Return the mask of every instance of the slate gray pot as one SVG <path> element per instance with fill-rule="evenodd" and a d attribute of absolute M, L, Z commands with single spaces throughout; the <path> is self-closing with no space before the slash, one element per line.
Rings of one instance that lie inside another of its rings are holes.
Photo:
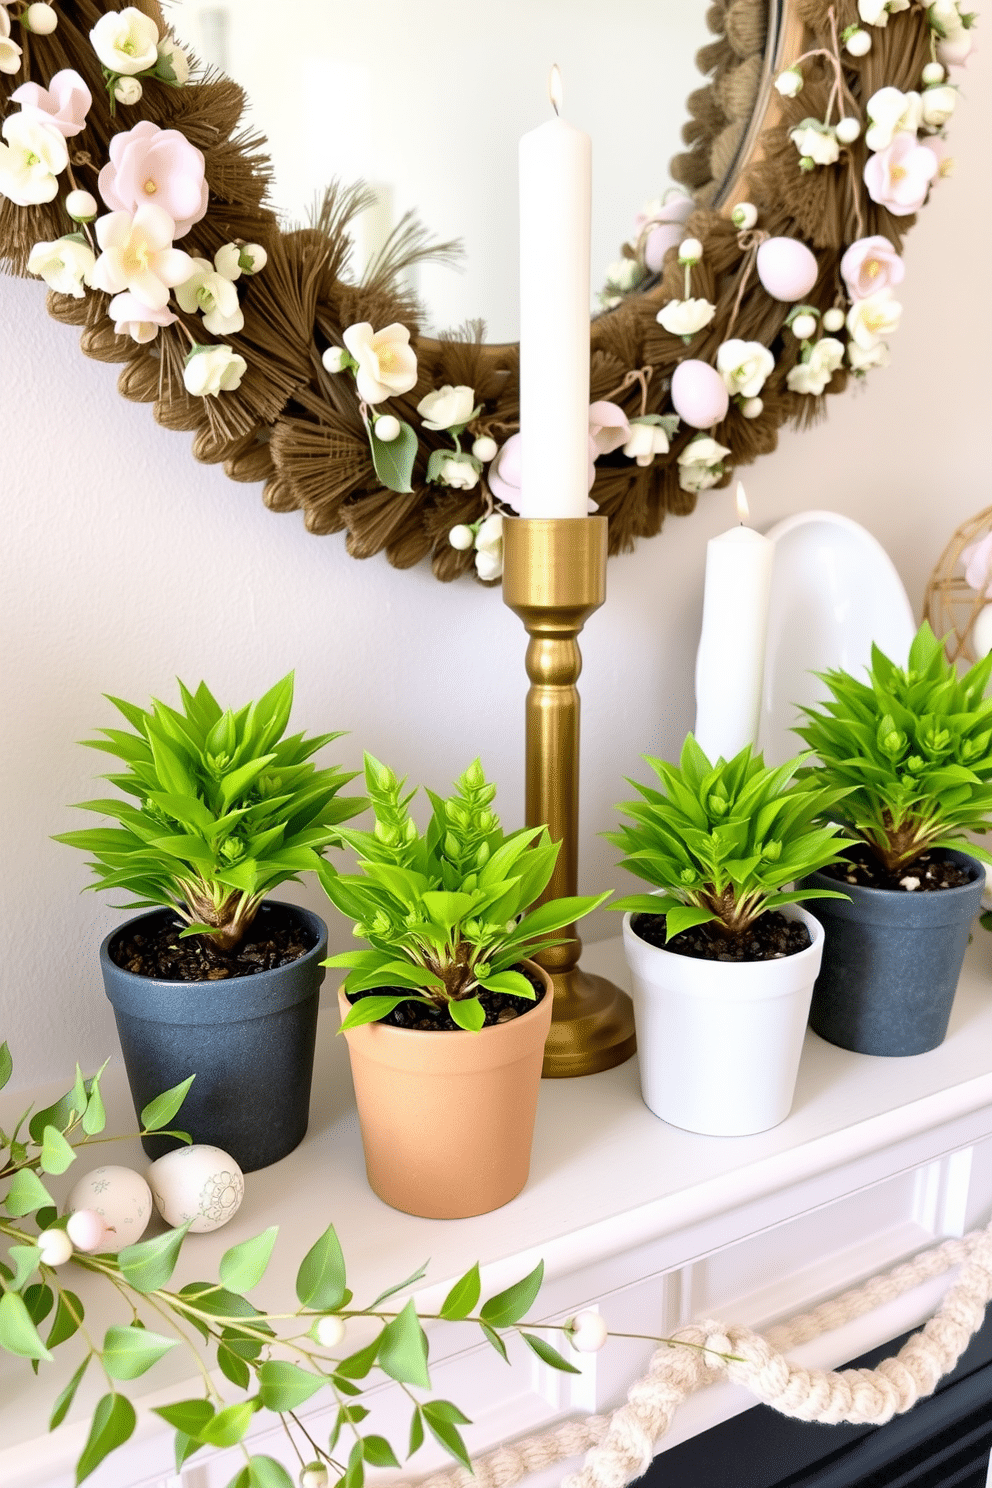
<path fill-rule="evenodd" d="M 136 1115 L 155 1096 L 195 1073 L 196 1078 L 174 1124 L 191 1135 L 194 1142 L 215 1145 L 231 1155 L 245 1172 L 261 1169 L 283 1158 L 299 1144 L 307 1130 L 320 986 L 325 974 L 326 926 L 314 913 L 295 906 L 263 904 L 258 914 L 262 924 L 269 910 L 288 910 L 303 922 L 311 947 L 304 956 L 287 966 L 219 981 L 185 982 L 157 980 L 120 969 L 110 957 L 110 944 L 125 930 L 171 917 L 166 909 L 133 919 L 107 936 L 99 951 L 106 992 L 113 1007 Z M 143 1139 L 144 1151 L 154 1159 L 182 1144 L 173 1139 L 157 1136 Z"/>
<path fill-rule="evenodd" d="M 848 885 L 819 872 L 802 880 L 801 886 L 845 891 L 851 900 L 816 900 L 816 913 L 825 928 L 825 941 L 822 967 L 814 989 L 809 1021 L 812 1029 L 827 1041 L 856 1052 L 884 1056 L 916 1055 L 937 1047 L 945 1037 L 972 921 L 979 910 L 986 877 L 982 864 L 965 853 L 947 850 L 943 856 L 969 869 L 973 880 L 958 888 L 918 893 Z"/>

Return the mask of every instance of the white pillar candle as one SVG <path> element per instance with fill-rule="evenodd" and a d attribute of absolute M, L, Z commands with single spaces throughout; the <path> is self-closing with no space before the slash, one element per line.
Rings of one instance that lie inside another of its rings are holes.
<path fill-rule="evenodd" d="M 522 137 L 519 148 L 520 206 L 520 331 L 521 517 L 584 517 L 588 510 L 588 432 L 590 331 L 591 139 L 558 116 L 560 80 L 554 67 L 550 87 L 556 116 Z"/>
<path fill-rule="evenodd" d="M 696 667 L 696 715 L 695 737 L 713 763 L 720 756 L 729 760 L 747 744 L 756 744 L 759 725 L 774 543 L 744 524 L 748 512 L 743 486 L 738 482 L 737 497 L 741 524 L 709 541 L 707 549 L 702 628 Z"/>

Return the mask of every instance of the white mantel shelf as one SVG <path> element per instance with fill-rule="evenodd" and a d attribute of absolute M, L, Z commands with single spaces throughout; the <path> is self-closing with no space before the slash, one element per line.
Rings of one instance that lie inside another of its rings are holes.
<path fill-rule="evenodd" d="M 941 1238 L 987 1221 L 992 1208 L 992 936 L 977 931 L 967 959 L 946 1042 L 930 1054 L 895 1060 L 854 1055 L 808 1033 L 792 1115 L 779 1127 L 754 1137 L 727 1139 L 691 1135 L 659 1122 L 640 1101 L 636 1061 L 586 1079 L 543 1081 L 530 1181 L 518 1199 L 492 1215 L 440 1223 L 403 1215 L 382 1204 L 367 1187 L 343 1039 L 336 1039 L 331 999 L 321 1017 L 310 1131 L 301 1148 L 275 1167 L 248 1176 L 243 1210 L 223 1231 L 188 1239 L 175 1283 L 211 1277 L 225 1248 L 276 1223 L 282 1227 L 275 1257 L 256 1299 L 271 1308 L 291 1305 L 293 1277 L 301 1255 L 331 1220 L 337 1226 L 357 1300 L 370 1297 L 430 1259 L 427 1283 L 416 1290 L 423 1309 L 435 1307 L 448 1283 L 478 1258 L 488 1293 L 519 1277 L 543 1257 L 547 1278 L 540 1309 L 550 1319 L 599 1302 L 613 1328 L 661 1333 L 702 1312 L 764 1327 Z M 473 1451 L 568 1415 L 618 1405 L 651 1351 L 647 1345 L 609 1345 L 574 1386 L 535 1362 L 512 1371 L 448 1324 L 432 1338 L 436 1392 L 458 1400 L 474 1418 Z M 4 1488 L 62 1488 L 85 1434 L 85 1419 L 45 1434 L 55 1389 L 39 1390 L 27 1367 L 2 1356 L 0 1363 L 0 1481 Z M 152 1417 L 132 1445 L 93 1474 L 93 1488 L 215 1488 L 236 1470 L 234 1457 L 193 1458 L 179 1478 L 171 1476 L 169 1436 Z M 939 1282 L 855 1330 L 805 1346 L 803 1361 L 832 1366 L 922 1320 L 942 1293 Z M 667 1445 L 747 1406 L 729 1386 L 718 1386 L 689 1404 Z M 629 986 L 619 939 L 585 947 L 582 965 Z M 118 1057 L 107 1085 L 110 1131 L 133 1125 Z M 105 1160 L 145 1166 L 136 1139 L 83 1157 L 61 1184 Z M 147 1377 L 147 1391 L 176 1398 L 181 1376 L 169 1377 L 162 1364 Z M 514 1380 L 512 1398 L 495 1399 L 491 1368 Z M 4 1091 L 1 1124 L 27 1099 Z M 98 1330 L 97 1291 L 79 1286 Z M 450 1385 L 438 1384 L 447 1357 L 459 1356 Z M 62 1091 L 66 1079 L 38 1094 L 43 1101 Z M 472 1370 L 479 1374 L 478 1400 L 472 1401 Z M 276 1436 L 259 1449 L 275 1452 Z"/>

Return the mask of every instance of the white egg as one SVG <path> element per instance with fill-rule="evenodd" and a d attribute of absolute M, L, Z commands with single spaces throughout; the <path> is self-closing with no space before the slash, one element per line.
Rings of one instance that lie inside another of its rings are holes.
<path fill-rule="evenodd" d="M 758 276 L 767 293 L 780 302 L 793 303 L 803 299 L 815 285 L 818 275 L 818 266 L 815 256 L 805 244 L 793 238 L 778 237 L 766 240 L 759 246 L 756 259 Z"/>
<path fill-rule="evenodd" d="M 168 1224 L 176 1228 L 189 1220 L 192 1233 L 205 1233 L 221 1227 L 238 1211 L 244 1195 L 244 1179 L 240 1167 L 232 1157 L 217 1147 L 203 1144 L 179 1148 L 156 1160 L 147 1171 L 156 1208 Z"/>
<path fill-rule="evenodd" d="M 66 1203 L 66 1213 L 88 1210 L 93 1211 L 102 1218 L 107 1230 L 101 1248 L 107 1252 L 116 1253 L 140 1239 L 148 1224 L 152 1211 L 151 1190 L 141 1174 L 122 1166 L 107 1165 L 97 1168 L 78 1180 L 71 1190 Z"/>
<path fill-rule="evenodd" d="M 671 397 L 674 408 L 684 423 L 698 429 L 708 429 L 723 419 L 728 412 L 729 394 L 722 378 L 713 366 L 700 360 L 690 359 L 679 364 L 674 371 L 671 386 Z"/>

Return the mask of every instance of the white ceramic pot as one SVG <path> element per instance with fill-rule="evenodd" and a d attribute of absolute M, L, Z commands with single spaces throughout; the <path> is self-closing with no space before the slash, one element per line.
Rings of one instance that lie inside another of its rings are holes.
<path fill-rule="evenodd" d="M 783 907 L 784 916 L 804 922 L 813 944 L 798 954 L 770 961 L 731 963 L 689 958 L 650 945 L 632 932 L 629 913 L 623 921 L 624 948 L 633 976 L 633 997 L 642 1097 L 653 1113 L 672 1125 L 700 1134 L 734 1136 L 757 1133 L 779 1124 L 790 1113 L 813 988 L 821 963 L 824 933 L 818 921 L 799 905 Z"/>

